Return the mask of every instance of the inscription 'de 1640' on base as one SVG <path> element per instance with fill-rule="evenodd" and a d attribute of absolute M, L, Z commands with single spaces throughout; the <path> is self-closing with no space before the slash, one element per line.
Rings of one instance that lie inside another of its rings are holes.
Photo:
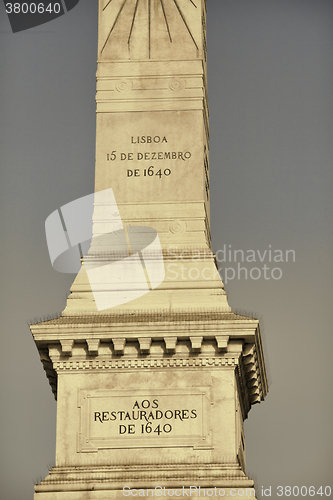
<path fill-rule="evenodd" d="M 78 405 L 81 410 L 81 420 L 78 444 L 78 452 L 92 452 L 104 448 L 161 447 L 188 446 L 199 448 L 210 448 L 209 419 L 209 411 L 210 405 L 209 388 L 201 388 L 167 390 L 161 389 L 148 391 L 80 390 L 79 395 L 79 401 Z"/>

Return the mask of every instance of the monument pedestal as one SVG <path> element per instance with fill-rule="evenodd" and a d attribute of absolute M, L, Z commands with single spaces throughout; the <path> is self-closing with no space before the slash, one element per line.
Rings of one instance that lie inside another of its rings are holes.
<path fill-rule="evenodd" d="M 245 476 L 245 442 L 243 424 L 251 405 L 263 399 L 267 389 L 260 338 L 258 320 L 230 313 L 216 311 L 208 313 L 193 312 L 152 315 L 142 313 L 128 316 L 102 316 L 79 318 L 61 318 L 33 326 L 34 336 L 51 383 L 57 380 L 58 403 L 56 465 L 45 480 L 36 487 L 35 499 L 107 499 L 125 496 L 124 486 L 138 490 L 153 489 L 156 497 L 160 487 L 168 489 L 191 488 L 191 496 L 197 496 L 199 489 L 253 489 L 253 482 Z"/>

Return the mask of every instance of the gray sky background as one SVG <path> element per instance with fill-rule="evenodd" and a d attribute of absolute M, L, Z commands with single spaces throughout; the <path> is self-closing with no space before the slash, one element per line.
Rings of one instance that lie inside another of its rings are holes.
<path fill-rule="evenodd" d="M 208 0 L 208 48 L 209 66 L 211 212 L 213 247 L 216 252 L 225 245 L 244 250 L 296 250 L 296 262 L 273 264 L 283 269 L 281 280 L 234 279 L 225 285 L 232 308 L 256 313 L 261 317 L 270 379 L 270 391 L 265 402 L 253 408 L 246 423 L 247 470 L 256 479 L 258 498 L 262 487 L 272 486 L 272 498 L 277 498 L 276 486 L 332 486 L 332 319 L 332 191 L 333 185 L 332 162 L 333 2 L 329 0 Z M 97 1 L 82 0 L 70 13 L 40 27 L 12 35 L 2 2 L 0 6 L 1 128 L 0 160 L 1 258 L 1 386 L 0 429 L 1 457 L 0 496 L 5 500 L 32 500 L 34 481 L 47 475 L 47 467 L 54 465 L 56 406 L 26 322 L 63 310 L 73 276 L 56 273 L 50 263 L 45 240 L 44 223 L 47 216 L 62 205 L 93 191 L 95 135 L 95 81 L 97 45 Z M 249 269 L 264 265 L 259 262 L 245 265 Z M 234 263 L 221 263 L 221 267 L 236 267 Z"/>

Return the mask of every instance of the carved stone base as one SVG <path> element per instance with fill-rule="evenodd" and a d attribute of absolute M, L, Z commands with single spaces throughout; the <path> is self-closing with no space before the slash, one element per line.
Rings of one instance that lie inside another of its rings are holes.
<path fill-rule="evenodd" d="M 127 496 L 147 496 L 146 489 L 151 490 L 150 496 L 172 496 L 172 490 L 178 490 L 177 496 L 189 496 L 178 491 L 184 487 L 193 497 L 212 496 L 255 497 L 253 482 L 245 474 L 245 447 L 243 423 L 252 405 L 264 398 L 267 388 L 263 362 L 258 320 L 221 311 L 206 314 L 198 312 L 178 314 L 89 317 L 85 318 L 63 317 L 36 325 L 32 327 L 45 369 L 58 400 L 56 466 L 42 483 L 35 487 L 35 500 L 100 500 L 121 499 Z M 141 494 L 123 490 L 125 486 Z M 162 492 L 160 488 L 170 489 L 170 494 Z"/>
<path fill-rule="evenodd" d="M 255 493 L 253 481 L 246 476 L 238 463 L 194 463 L 190 465 L 170 464 L 159 465 L 155 464 L 147 465 L 139 465 L 96 467 L 76 467 L 66 468 L 56 467 L 51 470 L 49 476 L 39 485 L 35 486 L 35 500 L 74 500 L 81 499 L 102 500 L 138 496 L 171 497 L 169 496 L 194 497 L 210 496 L 220 498 L 231 496 L 237 499 L 245 496 L 255 499 Z"/>

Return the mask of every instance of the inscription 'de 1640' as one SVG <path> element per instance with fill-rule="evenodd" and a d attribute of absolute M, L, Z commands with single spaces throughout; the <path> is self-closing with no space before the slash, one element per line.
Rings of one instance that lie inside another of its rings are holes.
<path fill-rule="evenodd" d="M 142 392 L 103 390 L 81 391 L 80 401 L 81 413 L 80 451 L 95 451 L 100 448 L 108 448 L 160 446 L 194 445 L 206 447 L 208 412 L 207 393 L 200 388 L 186 390 L 174 389 L 173 391 L 162 389 L 152 392 Z"/>

